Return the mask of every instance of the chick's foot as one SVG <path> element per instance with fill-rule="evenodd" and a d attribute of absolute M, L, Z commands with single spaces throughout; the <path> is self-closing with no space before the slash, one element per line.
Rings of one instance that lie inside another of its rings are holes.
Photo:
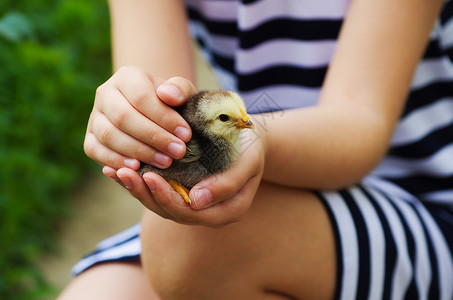
<path fill-rule="evenodd" d="M 186 204 L 187 202 L 190 206 L 191 202 L 191 201 L 188 195 L 189 194 L 189 190 L 183 186 L 178 182 L 173 180 L 167 180 L 167 181 L 176 192 L 181 195 L 181 197 L 185 200 Z"/>

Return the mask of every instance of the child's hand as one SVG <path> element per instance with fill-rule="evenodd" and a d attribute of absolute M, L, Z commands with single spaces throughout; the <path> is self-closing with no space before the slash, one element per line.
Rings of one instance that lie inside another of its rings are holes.
<path fill-rule="evenodd" d="M 244 150 L 240 157 L 231 168 L 222 173 L 214 175 L 203 180 L 192 189 L 189 195 L 192 200 L 192 206 L 188 205 L 178 193 L 161 177 L 155 173 L 149 172 L 142 177 L 129 168 L 122 168 L 117 171 L 117 175 L 132 195 L 151 211 L 165 218 L 184 224 L 200 225 L 216 227 L 239 221 L 249 210 L 261 180 L 264 166 L 264 149 L 262 140 L 258 139 L 248 149 Z"/>
<path fill-rule="evenodd" d="M 190 96 L 197 91 L 190 81 L 179 77 L 172 78 L 167 81 L 152 75 L 137 67 L 122 67 L 111 78 L 97 89 L 94 106 L 89 120 L 84 145 L 85 152 L 92 159 L 105 166 L 104 174 L 118 181 L 115 173 L 119 168 L 126 167 L 138 170 L 140 161 L 162 168 L 170 166 L 173 158 L 180 158 L 184 156 L 186 150 L 185 143 L 191 139 L 191 130 L 187 122 L 171 107 L 181 105 Z"/>

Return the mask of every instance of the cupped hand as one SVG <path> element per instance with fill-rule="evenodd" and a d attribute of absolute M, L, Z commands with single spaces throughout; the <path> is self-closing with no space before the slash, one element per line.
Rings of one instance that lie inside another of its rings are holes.
<path fill-rule="evenodd" d="M 166 81 L 147 72 L 137 67 L 130 66 L 121 68 L 106 82 L 97 89 L 94 106 L 89 119 L 84 145 L 84 150 L 88 156 L 99 163 L 108 167 L 104 167 L 104 174 L 116 180 L 116 170 L 126 166 L 137 171 L 141 161 L 160 168 L 166 168 L 171 165 L 172 159 L 183 157 L 186 150 L 185 143 L 191 139 L 191 130 L 187 122 L 171 107 L 183 104 L 187 98 L 197 91 L 191 82 L 180 77 L 175 77 Z"/>
<path fill-rule="evenodd" d="M 189 195 L 192 201 L 190 207 L 171 187 L 163 178 L 154 173 L 148 172 L 141 177 L 130 168 L 122 168 L 117 171 L 117 175 L 133 196 L 139 200 L 144 206 L 163 217 L 184 224 L 201 225 L 213 227 L 221 226 L 241 220 L 248 210 L 252 202 L 261 180 L 264 166 L 264 147 L 261 139 L 256 137 L 256 133 L 245 131 L 245 135 L 249 136 L 253 142 L 242 149 L 241 155 L 231 168 L 219 174 L 214 175 L 203 180 L 193 187 Z"/>

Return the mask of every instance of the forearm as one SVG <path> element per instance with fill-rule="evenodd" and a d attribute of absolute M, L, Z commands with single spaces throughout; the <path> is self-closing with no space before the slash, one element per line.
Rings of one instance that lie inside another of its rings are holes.
<path fill-rule="evenodd" d="M 336 50 L 323 86 L 318 107 L 288 111 L 280 118 L 268 118 L 268 125 L 263 134 L 266 145 L 266 164 L 264 178 L 271 181 L 293 186 L 308 188 L 340 188 L 360 180 L 377 164 L 385 153 L 404 104 L 414 72 L 426 46 L 429 34 L 442 4 L 442 0 L 430 1 L 376 1 L 358 0 L 352 2 L 341 32 Z M 407 12 L 401 18 L 401 13 L 405 8 Z M 371 23 L 375 26 L 363 26 Z"/>
<path fill-rule="evenodd" d="M 176 0 L 109 0 L 112 28 L 112 40 L 113 62 L 115 70 L 127 65 L 133 65 L 141 67 L 165 79 L 175 76 L 180 76 L 195 82 L 193 62 L 190 40 L 187 28 L 185 11 L 182 1 Z"/>
<path fill-rule="evenodd" d="M 264 175 L 265 180 L 284 185 L 314 189 L 340 188 L 358 181 L 366 175 L 379 161 L 385 153 L 390 137 L 391 130 L 377 114 L 364 112 L 360 114 L 356 109 L 341 107 L 320 106 L 312 108 L 286 111 L 282 117 L 266 118 L 266 128 L 261 133 L 266 145 L 266 161 Z"/>

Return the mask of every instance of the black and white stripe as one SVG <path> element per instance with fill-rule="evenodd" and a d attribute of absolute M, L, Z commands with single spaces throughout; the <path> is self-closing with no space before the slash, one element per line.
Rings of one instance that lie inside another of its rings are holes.
<path fill-rule="evenodd" d="M 137 224 L 129 228 L 100 242 L 92 252 L 88 254 L 83 258 L 73 267 L 72 272 L 75 276 L 96 264 L 109 262 L 130 261 L 135 261 L 139 260 L 141 249 L 141 242 L 139 236 L 141 228 L 140 224 Z"/>
<path fill-rule="evenodd" d="M 451 251 L 442 232 L 426 208 L 417 200 L 410 202 L 388 194 L 366 185 L 362 185 L 338 192 L 327 192 L 319 194 L 328 210 L 336 229 L 336 238 L 339 242 L 338 255 L 340 263 L 338 267 L 338 277 L 342 280 L 338 283 L 337 292 L 337 299 L 453 299 L 453 286 L 451 282 L 453 275 L 453 269 Z"/>
<path fill-rule="evenodd" d="M 278 105 L 267 109 L 271 110 L 288 109 L 316 104 L 319 96 L 319 88 L 322 83 L 335 47 L 335 41 L 340 29 L 347 1 L 338 1 L 327 11 L 323 8 L 329 1 L 323 0 L 306 5 L 309 1 L 288 1 L 284 2 L 266 1 L 243 2 L 231 1 L 202 1 L 190 0 L 188 4 L 191 31 L 201 46 L 204 56 L 213 66 L 223 88 L 239 91 L 247 103 L 252 103 L 263 93 L 263 87 L 272 99 L 278 99 Z M 251 106 L 250 112 L 261 112 Z"/>
<path fill-rule="evenodd" d="M 448 208 L 453 211 L 453 65 L 448 55 L 447 49 L 440 46 L 440 36 L 432 35 L 432 39 L 424 59 L 419 65 L 413 80 L 412 87 L 405 110 L 393 137 L 388 155 L 374 172 L 374 174 L 392 181 L 406 190 L 418 195 L 427 202 L 434 203 Z"/>

